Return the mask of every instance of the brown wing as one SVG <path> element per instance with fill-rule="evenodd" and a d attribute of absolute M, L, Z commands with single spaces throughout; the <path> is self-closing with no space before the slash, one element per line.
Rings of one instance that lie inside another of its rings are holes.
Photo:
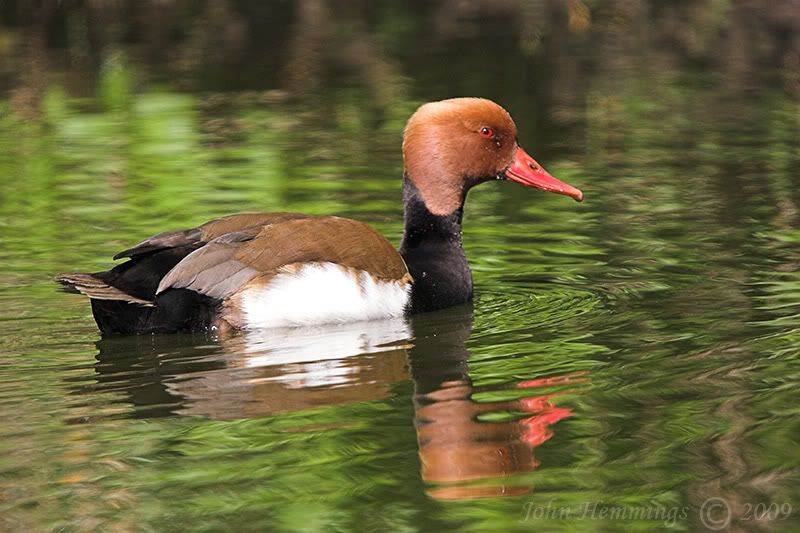
<path fill-rule="evenodd" d="M 299 213 L 278 212 L 274 213 L 244 213 L 231 215 L 210 221 L 196 228 L 166 231 L 146 239 L 138 244 L 115 255 L 113 259 L 138 256 L 164 249 L 185 246 L 199 246 L 225 234 L 242 230 L 249 227 L 258 226 L 290 220 L 310 217 L 311 216 Z"/>
<path fill-rule="evenodd" d="M 363 223 L 338 217 L 316 217 L 301 219 L 292 219 L 222 236 L 190 254 L 166 275 L 157 289 L 159 293 L 169 288 L 187 288 L 218 299 L 223 299 L 232 295 L 253 278 L 277 272 L 282 266 L 300 263 L 329 262 L 353 269 L 367 271 L 377 278 L 385 280 L 400 280 L 409 274 L 402 258 L 385 238 Z"/>

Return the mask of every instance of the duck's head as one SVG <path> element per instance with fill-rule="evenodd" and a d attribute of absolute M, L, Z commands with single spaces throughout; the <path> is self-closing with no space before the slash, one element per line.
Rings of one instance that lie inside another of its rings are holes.
<path fill-rule="evenodd" d="M 507 111 L 492 101 L 479 98 L 455 98 L 422 105 L 411 117 L 406 126 L 403 143 L 405 175 L 416 186 L 429 212 L 438 215 L 447 215 L 457 210 L 463 203 L 467 191 L 476 184 L 491 180 L 511 180 L 526 186 L 569 196 L 581 202 L 584 194 L 578 189 L 558 180 L 551 175 L 518 145 L 516 126 Z"/>

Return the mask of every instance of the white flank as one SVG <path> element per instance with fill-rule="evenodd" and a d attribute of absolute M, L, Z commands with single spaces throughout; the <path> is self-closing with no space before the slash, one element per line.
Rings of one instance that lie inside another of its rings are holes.
<path fill-rule="evenodd" d="M 287 271 L 276 276 L 265 286 L 246 289 L 242 295 L 242 309 L 247 329 L 272 328 L 374 320 L 402 316 L 409 299 L 410 283 L 376 281 L 369 273 L 349 271 L 334 263 L 310 263 L 293 272 Z"/>

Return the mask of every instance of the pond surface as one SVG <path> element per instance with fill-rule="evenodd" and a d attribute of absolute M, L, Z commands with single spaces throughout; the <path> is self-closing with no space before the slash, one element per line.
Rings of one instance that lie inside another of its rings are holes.
<path fill-rule="evenodd" d="M 304 9 L 272 8 L 269 22 L 224 2 L 185 15 L 184 37 L 117 32 L 99 40 L 80 37 L 98 14 L 85 7 L 49 13 L 45 30 L 21 18 L 0 32 L 1 52 L 12 62 L 0 70 L 0 440 L 0 529 L 76 531 L 269 530 L 501 531 L 702 530 L 707 527 L 788 531 L 800 526 L 798 386 L 800 382 L 800 110 L 796 74 L 778 62 L 714 63 L 715 43 L 709 36 L 692 58 L 614 28 L 614 13 L 594 12 L 590 30 L 580 1 L 552 24 L 568 24 L 573 34 L 548 33 L 543 22 L 502 33 L 515 13 L 461 13 L 461 36 L 438 10 L 411 13 L 384 3 L 367 15 L 316 12 L 312 1 Z M 85 298 L 59 292 L 52 278 L 60 272 L 106 270 L 115 253 L 162 229 L 189 227 L 231 212 L 284 210 L 347 216 L 372 224 L 397 245 L 402 231 L 400 139 L 405 119 L 424 101 L 460 95 L 490 96 L 510 110 L 520 130 L 520 143 L 554 175 L 584 190 L 583 204 L 506 183 L 487 183 L 472 191 L 466 207 L 464 239 L 476 286 L 475 305 L 399 320 L 324 328 L 249 332 L 223 340 L 207 334 L 100 338 Z M 243 43 L 217 29 L 225 24 L 250 28 Z M 495 36 L 500 59 L 485 48 L 485 36 Z M 729 32 L 727 17 L 703 22 Z M 226 61 L 225 46 L 237 46 L 236 61 Z M 177 39 L 163 56 L 157 53 L 165 39 Z"/>

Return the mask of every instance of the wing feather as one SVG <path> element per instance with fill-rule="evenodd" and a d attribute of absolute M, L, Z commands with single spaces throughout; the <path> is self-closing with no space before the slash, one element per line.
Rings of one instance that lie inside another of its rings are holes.
<path fill-rule="evenodd" d="M 113 259 L 132 258 L 165 249 L 187 246 L 201 246 L 223 235 L 253 227 L 259 227 L 288 220 L 307 218 L 311 216 L 299 213 L 283 212 L 273 213 L 243 213 L 231 215 L 212 220 L 195 228 L 166 231 L 150 237 L 130 248 L 116 254 Z"/>
<path fill-rule="evenodd" d="M 387 240 L 367 225 L 353 220 L 336 217 L 297 217 L 220 235 L 209 243 L 188 255 L 165 276 L 159 285 L 158 294 L 170 288 L 186 288 L 214 298 L 224 299 L 234 294 L 254 278 L 274 274 L 284 265 L 316 262 L 328 262 L 359 270 L 367 271 L 377 278 L 388 280 L 400 280 L 408 276 L 408 271 L 401 257 Z"/>

